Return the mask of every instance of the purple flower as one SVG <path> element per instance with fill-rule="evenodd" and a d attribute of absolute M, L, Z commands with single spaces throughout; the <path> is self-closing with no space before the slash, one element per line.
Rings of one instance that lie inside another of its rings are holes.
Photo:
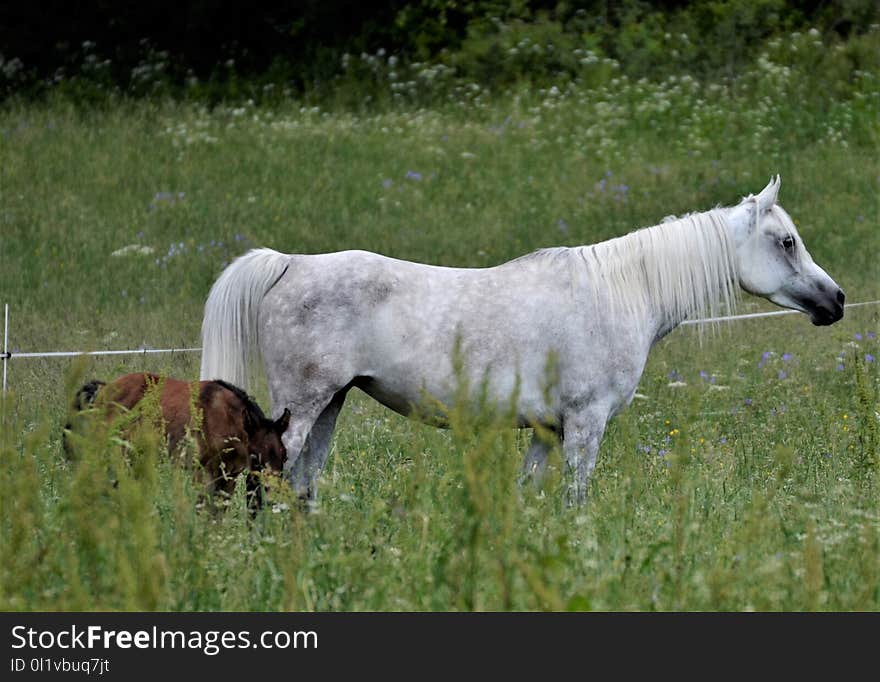
<path fill-rule="evenodd" d="M 661 450 L 658 450 L 657 456 L 662 458 L 663 456 L 664 458 L 667 453 L 667 451 L 663 449 L 659 449 Z"/>
<path fill-rule="evenodd" d="M 386 189 L 390 188 L 393 184 L 393 180 L 389 178 L 383 180 L 383 187 Z"/>
<path fill-rule="evenodd" d="M 722 444 L 726 444 L 727 442 L 727 438 L 726 436 L 722 436 L 719 441 Z"/>
<path fill-rule="evenodd" d="M 423 177 L 421 173 L 416 171 L 408 170 L 405 177 L 412 180 L 417 181 L 421 181 Z"/>
<path fill-rule="evenodd" d="M 841 363 L 836 366 L 836 371 L 844 371 L 845 368 L 843 364 Z"/>
<path fill-rule="evenodd" d="M 779 370 L 777 374 L 779 380 L 783 380 L 784 379 L 788 376 L 786 371 L 782 370 Z"/>
<path fill-rule="evenodd" d="M 861 341 L 863 339 L 862 334 L 857 332 L 857 333 L 854 334 L 854 338 L 857 340 Z"/>
<path fill-rule="evenodd" d="M 747 397 L 746 399 L 745 397 L 744 404 L 747 406 L 751 406 L 753 403 L 752 399 Z"/>
<path fill-rule="evenodd" d="M 823 454 L 826 459 L 830 459 L 832 457 L 832 453 L 830 452 L 827 452 Z"/>
<path fill-rule="evenodd" d="M 669 372 L 668 377 L 671 380 L 680 380 L 684 377 L 676 370 L 671 370 L 673 371 Z"/>
<path fill-rule="evenodd" d="M 868 338 L 873 340 L 874 339 L 876 338 L 876 333 L 874 332 L 868 332 L 867 335 Z"/>
<path fill-rule="evenodd" d="M 793 355 L 789 353 L 783 353 L 782 358 L 783 362 L 787 362 L 793 358 Z"/>
<path fill-rule="evenodd" d="M 875 360 L 874 356 L 871 354 L 865 354 L 865 360 L 866 362 L 873 363 Z"/>

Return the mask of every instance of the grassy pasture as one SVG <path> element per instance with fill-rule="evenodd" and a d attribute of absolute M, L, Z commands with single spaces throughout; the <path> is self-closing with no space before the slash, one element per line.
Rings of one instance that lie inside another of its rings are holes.
<path fill-rule="evenodd" d="M 608 428 L 586 508 L 565 510 L 557 474 L 536 494 L 515 484 L 528 434 L 505 429 L 498 417 L 457 415 L 454 428 L 443 432 L 400 418 L 353 391 L 340 420 L 317 514 L 305 518 L 284 501 L 249 524 L 239 498 L 224 515 L 202 510 L 188 476 L 166 462 L 154 435 L 142 432 L 128 444 L 101 432 L 77 463 L 66 463 L 59 443 L 69 395 L 84 379 L 147 369 L 195 379 L 197 355 L 11 362 L 0 452 L 0 609 L 322 610 L 573 609 L 877 609 L 880 604 L 878 307 L 864 307 L 830 328 L 814 328 L 803 315 L 739 322 L 700 338 L 693 328 L 681 328 L 654 348 L 635 403 Z M 878 272 L 878 83 L 866 73 L 850 98 L 816 107 L 802 100 L 804 86 L 765 64 L 748 87 L 705 86 L 685 78 L 654 84 L 619 79 L 604 87 L 516 93 L 490 100 L 471 97 L 429 110 L 399 106 L 359 115 L 302 108 L 201 107 L 164 102 L 120 102 L 83 114 L 60 101 L 0 108 L 0 302 L 11 303 L 11 348 L 25 350 L 197 346 L 203 300 L 223 265 L 253 245 L 300 253 L 362 248 L 413 260 L 460 266 L 490 266 L 542 246 L 587 244 L 658 222 L 665 216 L 730 204 L 763 187 L 772 172 L 782 174 L 781 204 L 790 212 L 814 258 L 842 285 L 850 302 L 880 299 Z M 744 295 L 741 313 L 772 308 Z"/>

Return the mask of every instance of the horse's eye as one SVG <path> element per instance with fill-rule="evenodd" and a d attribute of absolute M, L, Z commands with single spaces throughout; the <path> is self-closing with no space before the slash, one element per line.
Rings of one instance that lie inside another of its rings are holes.
<path fill-rule="evenodd" d="M 785 237 L 780 243 L 783 249 L 790 252 L 794 247 L 794 242 L 793 238 L 789 237 Z"/>

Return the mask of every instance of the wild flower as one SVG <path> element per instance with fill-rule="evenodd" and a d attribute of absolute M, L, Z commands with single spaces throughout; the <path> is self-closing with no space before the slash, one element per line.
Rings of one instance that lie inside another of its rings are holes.
<path fill-rule="evenodd" d="M 421 181 L 423 177 L 421 173 L 416 171 L 408 170 L 405 176 L 408 179 L 416 181 Z"/>
<path fill-rule="evenodd" d="M 169 206 L 174 206 L 177 202 L 185 200 L 185 192 L 159 192 L 155 194 L 153 199 L 149 205 L 150 210 L 154 210 L 160 205 L 165 204 Z"/>
<path fill-rule="evenodd" d="M 866 362 L 872 363 L 875 361 L 875 357 L 871 354 L 867 353 L 869 354 L 865 354 L 864 358 Z"/>

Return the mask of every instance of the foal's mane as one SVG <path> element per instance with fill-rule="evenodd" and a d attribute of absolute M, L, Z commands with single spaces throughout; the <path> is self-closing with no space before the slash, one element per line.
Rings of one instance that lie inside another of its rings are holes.
<path fill-rule="evenodd" d="M 222 380 L 213 380 L 211 383 L 218 385 L 230 391 L 242 401 L 250 417 L 254 419 L 257 423 L 268 420 L 267 418 L 257 403 L 242 389 L 234 385 Z"/>

